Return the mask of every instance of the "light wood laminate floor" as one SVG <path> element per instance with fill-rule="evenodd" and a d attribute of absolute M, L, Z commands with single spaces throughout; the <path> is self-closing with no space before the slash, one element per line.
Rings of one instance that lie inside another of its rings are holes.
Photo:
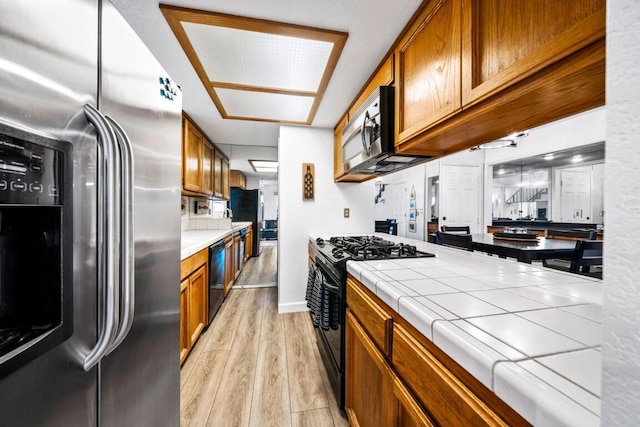
<path fill-rule="evenodd" d="M 260 287 L 249 289 L 233 288 L 210 326 L 201 336 L 181 369 L 181 426 L 265 426 L 281 427 L 286 426 L 349 426 L 347 419 L 339 410 L 318 351 L 313 327 L 307 313 L 277 314 L 277 287 Z M 259 272 L 243 271 L 239 279 L 247 272 L 246 277 L 260 276 Z M 263 264 L 260 268 L 268 278 L 270 268 Z M 245 268 L 255 268 L 261 262 L 246 264 Z M 267 283 L 266 279 L 256 279 L 256 283 Z"/>

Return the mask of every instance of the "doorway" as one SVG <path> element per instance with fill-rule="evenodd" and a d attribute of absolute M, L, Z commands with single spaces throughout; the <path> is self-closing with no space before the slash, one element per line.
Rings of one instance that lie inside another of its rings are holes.
<path fill-rule="evenodd" d="M 593 222 L 591 219 L 591 171 L 581 171 L 561 170 L 561 222 L 586 223 Z"/>
<path fill-rule="evenodd" d="M 480 214 L 481 208 L 480 204 L 481 186 L 480 177 L 481 169 L 477 166 L 469 166 L 441 165 L 440 176 L 440 187 L 439 204 L 440 216 L 439 225 L 456 226 L 469 226 L 471 233 L 480 233 Z"/>

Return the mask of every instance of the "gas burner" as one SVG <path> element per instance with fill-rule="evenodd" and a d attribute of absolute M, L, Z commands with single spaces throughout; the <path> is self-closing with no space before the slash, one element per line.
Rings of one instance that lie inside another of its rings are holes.
<path fill-rule="evenodd" d="M 329 243 L 334 247 L 333 254 L 336 258 L 342 255 L 348 256 L 352 259 L 357 260 L 377 260 L 386 259 L 405 258 L 428 257 L 434 255 L 420 251 L 414 246 L 402 243 L 395 243 L 377 236 L 341 236 L 330 238 Z M 341 252 L 336 251 L 338 248 Z"/>

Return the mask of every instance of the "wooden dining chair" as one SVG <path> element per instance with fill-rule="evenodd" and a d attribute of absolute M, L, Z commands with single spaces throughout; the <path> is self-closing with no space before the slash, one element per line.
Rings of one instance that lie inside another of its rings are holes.
<path fill-rule="evenodd" d="M 576 245 L 571 260 L 546 260 L 544 263 L 545 266 L 550 268 L 602 279 L 603 247 L 603 241 L 599 240 L 577 240 Z"/>
<path fill-rule="evenodd" d="M 442 225 L 441 227 L 441 231 L 444 232 L 449 233 L 466 234 L 470 234 L 470 227 L 468 226 L 452 226 Z"/>
<path fill-rule="evenodd" d="M 436 231 L 436 243 L 446 246 L 459 248 L 464 249 L 468 251 L 473 251 L 472 246 L 472 236 L 469 234 L 460 234 L 444 232 L 440 232 Z"/>

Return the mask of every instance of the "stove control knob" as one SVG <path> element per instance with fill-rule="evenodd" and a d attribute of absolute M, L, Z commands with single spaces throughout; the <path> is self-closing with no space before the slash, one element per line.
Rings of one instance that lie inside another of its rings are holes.
<path fill-rule="evenodd" d="M 317 238 L 316 240 L 316 244 L 321 247 L 323 247 L 325 244 L 324 240 L 321 238 Z"/>
<path fill-rule="evenodd" d="M 334 248 L 332 252 L 332 253 L 335 257 L 339 258 L 343 256 L 344 252 L 343 250 L 338 248 Z"/>

